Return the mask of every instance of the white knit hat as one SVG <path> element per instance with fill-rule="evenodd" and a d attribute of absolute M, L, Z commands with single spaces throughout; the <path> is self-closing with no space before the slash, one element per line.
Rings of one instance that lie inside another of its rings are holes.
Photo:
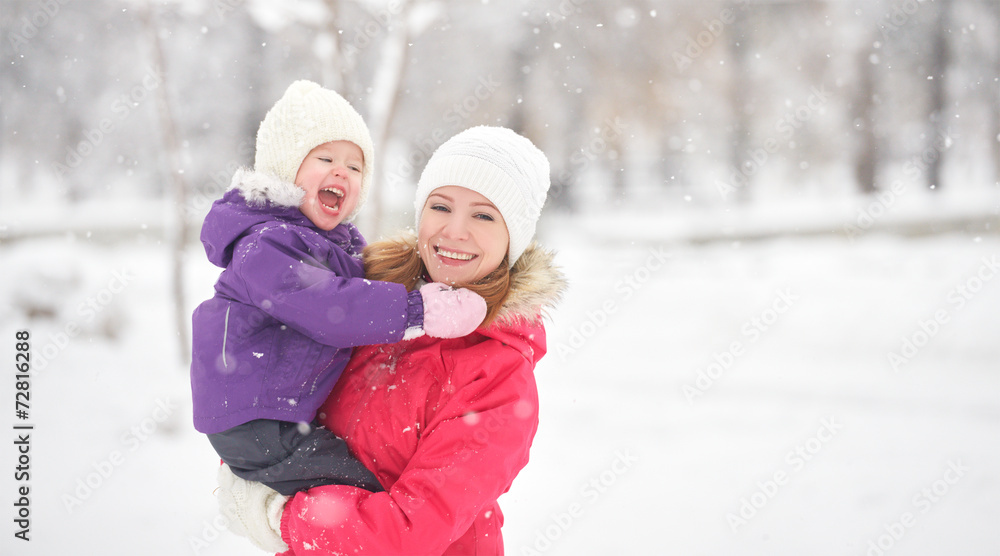
<path fill-rule="evenodd" d="M 437 188 L 450 185 L 461 186 L 481 194 L 496 206 L 505 221 L 509 234 L 509 262 L 512 267 L 534 237 L 536 225 L 550 185 L 549 164 L 545 155 L 527 139 L 507 128 L 484 126 L 476 126 L 459 133 L 438 147 L 429 160 L 418 181 L 415 203 L 417 228 L 427 197 Z"/>
<path fill-rule="evenodd" d="M 312 149 L 327 142 L 342 140 L 353 142 L 361 149 L 364 159 L 361 187 L 356 208 L 344 220 L 349 221 L 355 217 L 366 200 L 371 181 L 374 158 L 372 141 L 368 128 L 359 114 L 340 94 L 309 81 L 300 80 L 292 83 L 283 95 L 267 113 L 258 131 L 256 141 L 255 170 L 268 174 L 285 182 L 293 183 L 301 163 Z"/>

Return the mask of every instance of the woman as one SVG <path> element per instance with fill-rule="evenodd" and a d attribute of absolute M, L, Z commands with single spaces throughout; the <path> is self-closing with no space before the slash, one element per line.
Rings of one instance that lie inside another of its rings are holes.
<path fill-rule="evenodd" d="M 358 348 L 320 413 L 320 422 L 346 441 L 352 452 L 375 474 L 387 491 L 378 493 L 341 485 L 314 488 L 288 499 L 259 485 L 220 472 L 220 501 L 234 520 L 230 530 L 242 529 L 259 546 L 292 554 L 503 554 L 502 515 L 496 501 L 526 463 L 538 420 L 538 401 L 533 369 L 546 350 L 540 311 L 556 303 L 566 283 L 552 263 L 552 255 L 530 243 L 549 185 L 548 161 L 526 138 L 504 128 L 474 127 L 455 136 L 434 152 L 419 180 L 416 197 L 417 235 L 372 244 L 365 251 L 366 275 L 370 279 L 400 282 L 410 290 L 430 281 L 470 288 L 487 300 L 488 314 L 482 326 L 467 337 L 446 340 L 424 337 L 395 344 Z"/>

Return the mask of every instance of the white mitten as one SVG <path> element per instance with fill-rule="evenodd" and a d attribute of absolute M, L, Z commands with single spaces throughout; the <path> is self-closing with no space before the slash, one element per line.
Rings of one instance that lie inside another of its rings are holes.
<path fill-rule="evenodd" d="M 280 533 L 280 522 L 284 506 L 289 498 L 258 482 L 247 481 L 233 474 L 228 465 L 222 464 L 218 473 L 219 488 L 217 492 L 220 512 L 229 519 L 227 528 L 236 535 L 247 537 L 258 548 L 273 553 L 286 551 L 290 549 L 282 539 Z"/>

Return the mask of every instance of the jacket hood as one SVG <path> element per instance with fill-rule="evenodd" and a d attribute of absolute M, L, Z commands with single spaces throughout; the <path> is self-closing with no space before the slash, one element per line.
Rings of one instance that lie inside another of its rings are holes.
<path fill-rule="evenodd" d="M 567 286 L 566 278 L 554 263 L 554 253 L 544 249 L 532 242 L 511 268 L 511 288 L 495 320 L 489 326 L 478 328 L 477 333 L 496 340 L 519 351 L 527 360 L 535 364 L 543 357 L 547 350 L 545 329 L 541 320 L 559 303 Z"/>
<path fill-rule="evenodd" d="M 261 172 L 241 168 L 234 174 L 230 187 L 221 199 L 215 201 L 204 221 L 201 232 L 201 239 L 209 260 L 217 266 L 225 268 L 231 261 L 235 243 L 254 227 L 265 223 L 278 221 L 311 229 L 342 245 L 350 252 L 356 252 L 356 248 L 347 248 L 365 243 L 356 228 L 349 224 L 342 224 L 330 231 L 319 230 L 298 208 L 305 192 L 293 183 L 283 181 Z"/>
<path fill-rule="evenodd" d="M 567 287 L 567 280 L 561 271 L 554 263 L 554 252 L 542 248 L 534 241 L 526 249 L 513 266 L 511 270 L 511 289 L 495 321 L 501 324 L 512 324 L 522 321 L 536 321 L 553 309 L 561 299 Z"/>
<path fill-rule="evenodd" d="M 275 206 L 297 208 L 302 202 L 305 192 L 293 183 L 284 181 L 264 172 L 259 172 L 246 168 L 240 168 L 234 175 L 229 190 L 237 189 L 250 205 L 263 206 L 269 203 Z"/>

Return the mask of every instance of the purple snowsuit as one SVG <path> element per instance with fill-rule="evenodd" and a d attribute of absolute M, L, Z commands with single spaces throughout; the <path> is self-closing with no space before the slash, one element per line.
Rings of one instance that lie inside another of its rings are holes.
<path fill-rule="evenodd" d="M 409 292 L 400 284 L 365 280 L 360 254 L 365 242 L 355 226 L 345 223 L 328 232 L 319 229 L 298 209 L 299 197 L 284 184 L 258 173 L 241 169 L 233 179 L 234 186 L 213 205 L 203 224 L 201 238 L 210 262 L 224 268 L 215 286 L 215 295 L 194 310 L 191 376 L 195 428 L 203 433 L 217 433 L 258 418 L 294 422 L 312 422 L 319 406 L 325 401 L 351 355 L 353 346 L 397 342 L 408 328 L 422 325 L 422 300 L 418 291 Z"/>

